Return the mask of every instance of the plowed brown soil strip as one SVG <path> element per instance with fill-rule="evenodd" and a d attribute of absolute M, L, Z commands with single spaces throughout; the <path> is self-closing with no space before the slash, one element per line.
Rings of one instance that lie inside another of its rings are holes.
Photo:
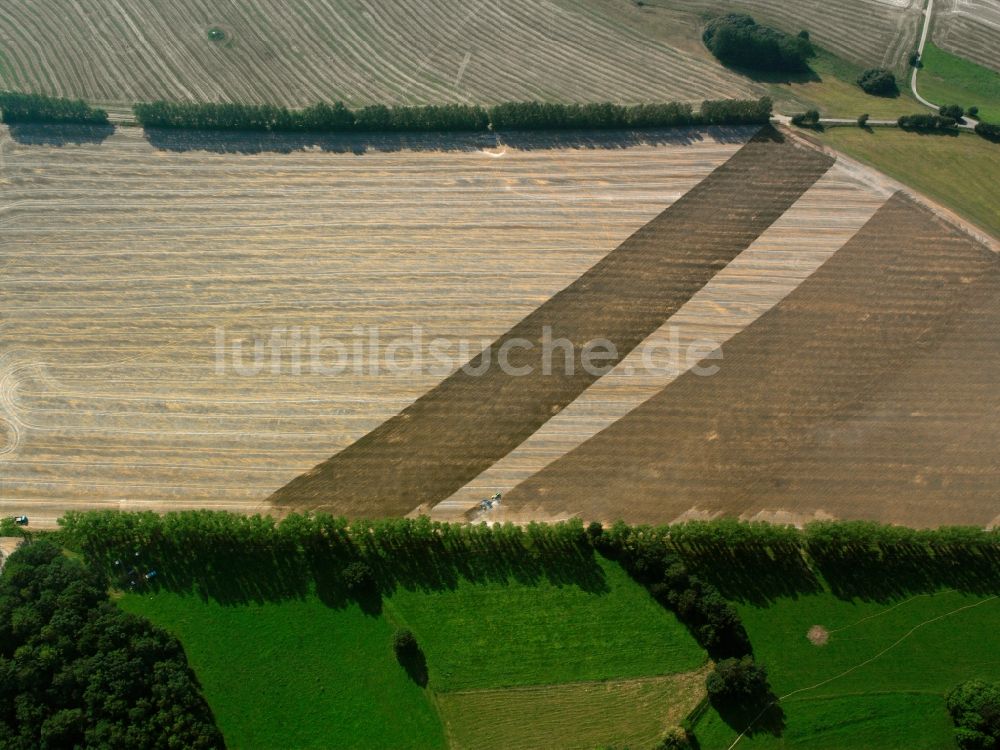
<path fill-rule="evenodd" d="M 282 488 L 270 498 L 276 505 L 327 509 L 351 516 L 405 514 L 416 506 L 441 501 L 523 441 L 582 392 L 597 377 L 581 368 L 580 354 L 585 343 L 605 337 L 616 345 L 618 355 L 611 364 L 627 354 L 781 215 L 832 165 L 832 158 L 784 140 L 769 128 L 654 220 L 647 224 L 563 291 L 559 292 L 494 343 L 494 356 L 485 373 L 476 376 L 459 370 L 408 408 L 326 462 Z M 558 354 L 551 374 L 543 372 L 542 336 L 548 328 L 553 339 L 567 339 L 575 345 L 575 366 L 567 373 Z M 531 370 L 520 378 L 506 373 L 497 365 L 495 353 L 514 338 L 532 342 L 532 348 L 511 350 L 510 365 Z M 483 364 L 482 354 L 471 362 L 473 369 Z"/>
<path fill-rule="evenodd" d="M 710 378 L 686 375 L 609 428 L 519 486 L 505 498 L 506 513 L 521 517 L 573 515 L 606 520 L 621 518 L 634 522 L 666 522 L 692 512 L 787 518 L 829 515 L 926 526 L 948 523 L 987 524 L 1000 513 L 996 490 L 1000 485 L 1000 268 L 998 257 L 907 198 L 897 195 L 838 253 L 785 300 L 725 346 L 721 372 Z"/>

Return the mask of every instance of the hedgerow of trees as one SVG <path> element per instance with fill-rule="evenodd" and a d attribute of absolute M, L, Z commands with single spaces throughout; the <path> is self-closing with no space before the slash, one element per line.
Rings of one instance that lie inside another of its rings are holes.
<path fill-rule="evenodd" d="M 949 131 L 954 129 L 956 125 L 955 118 L 938 114 L 920 113 L 909 115 L 903 115 L 898 118 L 897 123 L 900 129 L 921 132 Z"/>
<path fill-rule="evenodd" d="M 1000 125 L 980 121 L 974 128 L 975 133 L 988 140 L 995 142 L 1000 142 Z"/>
<path fill-rule="evenodd" d="M 859 76 L 857 80 L 858 85 L 868 94 L 879 96 L 895 96 L 898 92 L 898 87 L 894 74 L 889 70 L 882 68 L 871 68 L 862 72 Z"/>
<path fill-rule="evenodd" d="M 458 104 L 394 107 L 374 105 L 352 110 L 341 103 L 315 105 L 299 110 L 267 105 L 162 102 L 138 103 L 133 109 L 138 122 L 145 127 L 288 132 L 403 132 L 569 129 L 647 128 L 686 125 L 743 124 L 764 124 L 770 119 L 772 103 L 767 97 L 755 100 L 729 100 L 705 101 L 696 113 L 690 104 L 675 102 L 623 105 L 611 103 L 569 104 L 534 102 L 506 102 L 487 108 Z"/>
<path fill-rule="evenodd" d="M 960 684 L 951 690 L 946 697 L 946 704 L 956 727 L 955 734 L 960 750 L 1000 750 L 1000 684 L 974 679 Z"/>
<path fill-rule="evenodd" d="M 107 581 L 45 540 L 24 545 L 8 557 L 0 583 L 0 748 L 221 748 L 225 745 L 177 639 L 146 621 L 121 611 L 108 600 Z"/>
<path fill-rule="evenodd" d="M 961 105 L 955 104 L 950 105 L 943 105 L 939 107 L 938 114 L 943 117 L 951 118 L 957 122 L 961 122 L 965 111 Z"/>
<path fill-rule="evenodd" d="M 733 13 L 710 20 L 703 32 L 703 41 L 710 51 L 725 64 L 765 71 L 782 71 L 795 72 L 808 70 L 808 61 L 815 53 L 807 32 L 794 36 L 773 28 L 757 24 L 750 15 Z"/>
<path fill-rule="evenodd" d="M 1 91 L 0 96 L 0 107 L 3 122 L 8 124 L 27 123 L 57 123 L 103 125 L 109 124 L 106 110 L 92 107 L 80 100 L 52 97 L 36 94 Z"/>

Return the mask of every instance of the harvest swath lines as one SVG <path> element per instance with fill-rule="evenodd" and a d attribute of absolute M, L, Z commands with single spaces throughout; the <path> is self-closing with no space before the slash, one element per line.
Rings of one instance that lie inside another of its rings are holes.
<path fill-rule="evenodd" d="M 517 375 L 489 353 L 471 360 L 475 373 L 455 372 L 392 419 L 273 495 L 272 503 L 299 508 L 321 508 L 350 516 L 402 515 L 421 505 L 428 508 L 446 498 L 516 447 L 582 393 L 600 376 L 582 362 L 589 342 L 608 341 L 615 350 L 605 358 L 613 364 L 633 350 L 760 235 L 832 166 L 832 157 L 789 141 L 767 127 L 716 170 L 591 268 L 492 342 L 491 351 L 502 352 L 515 343 L 509 362 L 522 371 Z M 572 343 L 571 367 L 544 361 L 545 337 Z"/>
<path fill-rule="evenodd" d="M 145 4 L 83 0 L 69 5 L 51 0 L 32 0 L 0 9 L 0 46 L 7 62 L 0 66 L 0 85 L 119 104 L 154 98 L 236 101 L 301 105 L 320 100 L 344 99 L 350 103 L 400 103 L 438 101 L 492 101 L 534 98 L 574 100 L 643 100 L 720 98 L 749 92 L 747 84 L 703 55 L 691 57 L 635 28 L 578 10 L 573 3 L 557 4 L 524 0 L 444 2 L 416 0 L 380 5 L 339 0 L 260 0 L 223 7 L 200 0 L 183 0 Z M 219 27 L 228 35 L 225 43 L 214 43 L 205 36 L 209 27 Z"/>
<path fill-rule="evenodd" d="M 918 34 L 921 18 L 920 0 L 811 0 L 792 4 L 777 0 L 742 0 L 736 2 L 724 1 L 721 6 L 728 11 L 749 13 L 759 22 L 772 24 L 791 33 L 804 29 L 809 31 L 812 39 L 820 45 L 857 64 L 868 67 L 878 64 L 888 67 L 898 67 L 904 64 Z M 703 12 L 718 12 L 721 4 L 712 0 L 668 0 L 667 7 Z"/>
<path fill-rule="evenodd" d="M 1000 402 L 996 387 L 1000 373 L 1000 310 L 996 303 L 1000 280 L 1000 261 L 995 254 L 909 199 L 898 195 L 889 200 L 849 242 L 788 297 L 727 343 L 725 366 L 710 379 L 685 374 L 637 409 L 516 487 L 504 501 L 511 509 L 640 522 L 666 521 L 690 512 L 777 515 L 794 518 L 830 515 L 920 526 L 996 523 L 996 488 L 1000 479 Z"/>
<path fill-rule="evenodd" d="M 352 340 L 357 326 L 379 326 L 384 337 L 407 333 L 418 324 L 428 338 L 491 340 L 576 277 L 739 149 L 752 130 L 731 130 L 716 136 L 678 131 L 629 148 L 521 149 L 457 140 L 458 150 L 345 153 L 309 151 L 280 154 L 171 153 L 153 150 L 135 131 L 123 129 L 101 145 L 27 146 L 13 141 L 4 127 L 0 252 L 0 384 L 0 420 L 5 442 L 0 513 L 30 512 L 33 521 L 50 522 L 70 507 L 261 509 L 266 494 L 377 426 L 435 385 L 441 375 L 347 372 L 337 377 L 290 372 L 289 348 L 281 348 L 281 373 L 266 369 L 255 377 L 216 374 L 216 326 L 224 326 L 232 339 L 275 327 L 318 326 L 324 337 Z"/>
<path fill-rule="evenodd" d="M 637 349 L 517 448 L 434 509 L 434 517 L 448 518 L 461 517 L 484 497 L 496 491 L 508 491 L 622 417 L 673 381 L 684 367 L 697 364 L 675 360 L 701 341 L 722 345 L 786 296 L 852 237 L 887 199 L 889 192 L 861 182 L 842 167 L 835 167 L 810 188 L 788 211 L 686 303 L 665 325 L 649 336 L 640 349 L 660 353 L 648 367 Z M 706 355 L 715 347 L 702 345 L 701 352 Z M 526 514 L 535 518 L 546 514 L 543 510 Z M 510 517 L 504 508 L 497 517 Z M 724 362 L 708 363 L 725 366 Z"/>
<path fill-rule="evenodd" d="M 953 53 L 1000 71 L 1000 59 L 997 54 L 1000 43 L 1000 5 L 994 0 L 936 0 L 931 36 L 935 44 Z"/>

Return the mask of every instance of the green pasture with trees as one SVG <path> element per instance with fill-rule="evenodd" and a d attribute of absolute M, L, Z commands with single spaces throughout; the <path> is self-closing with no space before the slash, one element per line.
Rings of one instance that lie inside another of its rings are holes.
<path fill-rule="evenodd" d="M 951 747 L 963 726 L 985 733 L 969 707 L 991 701 L 952 691 L 967 680 L 988 680 L 1000 670 L 1000 645 L 995 626 L 1000 610 L 1000 531 L 964 527 L 918 530 L 860 522 L 816 522 L 803 529 L 726 520 L 653 527 L 590 524 L 466 526 L 400 519 L 352 523 L 322 515 L 291 515 L 281 520 L 206 512 L 166 514 L 71 513 L 63 520 L 60 540 L 123 591 L 122 607 L 147 617 L 180 636 L 226 737 L 261 746 L 292 736 L 299 746 L 327 742 L 331 725 L 348 741 L 373 746 L 439 746 L 443 739 L 435 698 L 459 690 L 496 690 L 508 685 L 566 685 L 621 676 L 696 671 L 705 650 L 715 663 L 704 682 L 709 702 L 686 725 L 703 748 L 728 747 L 745 729 L 744 746 L 773 748 Z M 154 580 L 137 582 L 115 571 L 138 551 L 142 564 L 159 570 Z M 390 695 L 389 704 L 356 717 L 357 701 L 381 701 Z M 291 721 L 305 694 L 312 708 Z M 406 717 L 380 713 L 404 705 Z"/>

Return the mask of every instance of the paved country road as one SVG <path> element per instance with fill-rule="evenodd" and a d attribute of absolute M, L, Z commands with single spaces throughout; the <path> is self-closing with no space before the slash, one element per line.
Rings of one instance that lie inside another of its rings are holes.
<path fill-rule="evenodd" d="M 932 16 L 934 0 L 928 0 L 927 6 L 924 11 L 924 21 L 917 51 L 920 59 L 922 59 L 925 46 L 929 32 Z M 915 98 L 921 103 L 937 111 L 941 105 L 935 104 L 922 97 L 919 93 L 917 87 L 917 75 L 920 68 L 915 65 L 912 70 L 910 83 L 912 92 Z M 964 122 L 959 122 L 959 127 L 970 129 L 974 128 L 978 121 L 967 116 L 963 118 Z"/>

